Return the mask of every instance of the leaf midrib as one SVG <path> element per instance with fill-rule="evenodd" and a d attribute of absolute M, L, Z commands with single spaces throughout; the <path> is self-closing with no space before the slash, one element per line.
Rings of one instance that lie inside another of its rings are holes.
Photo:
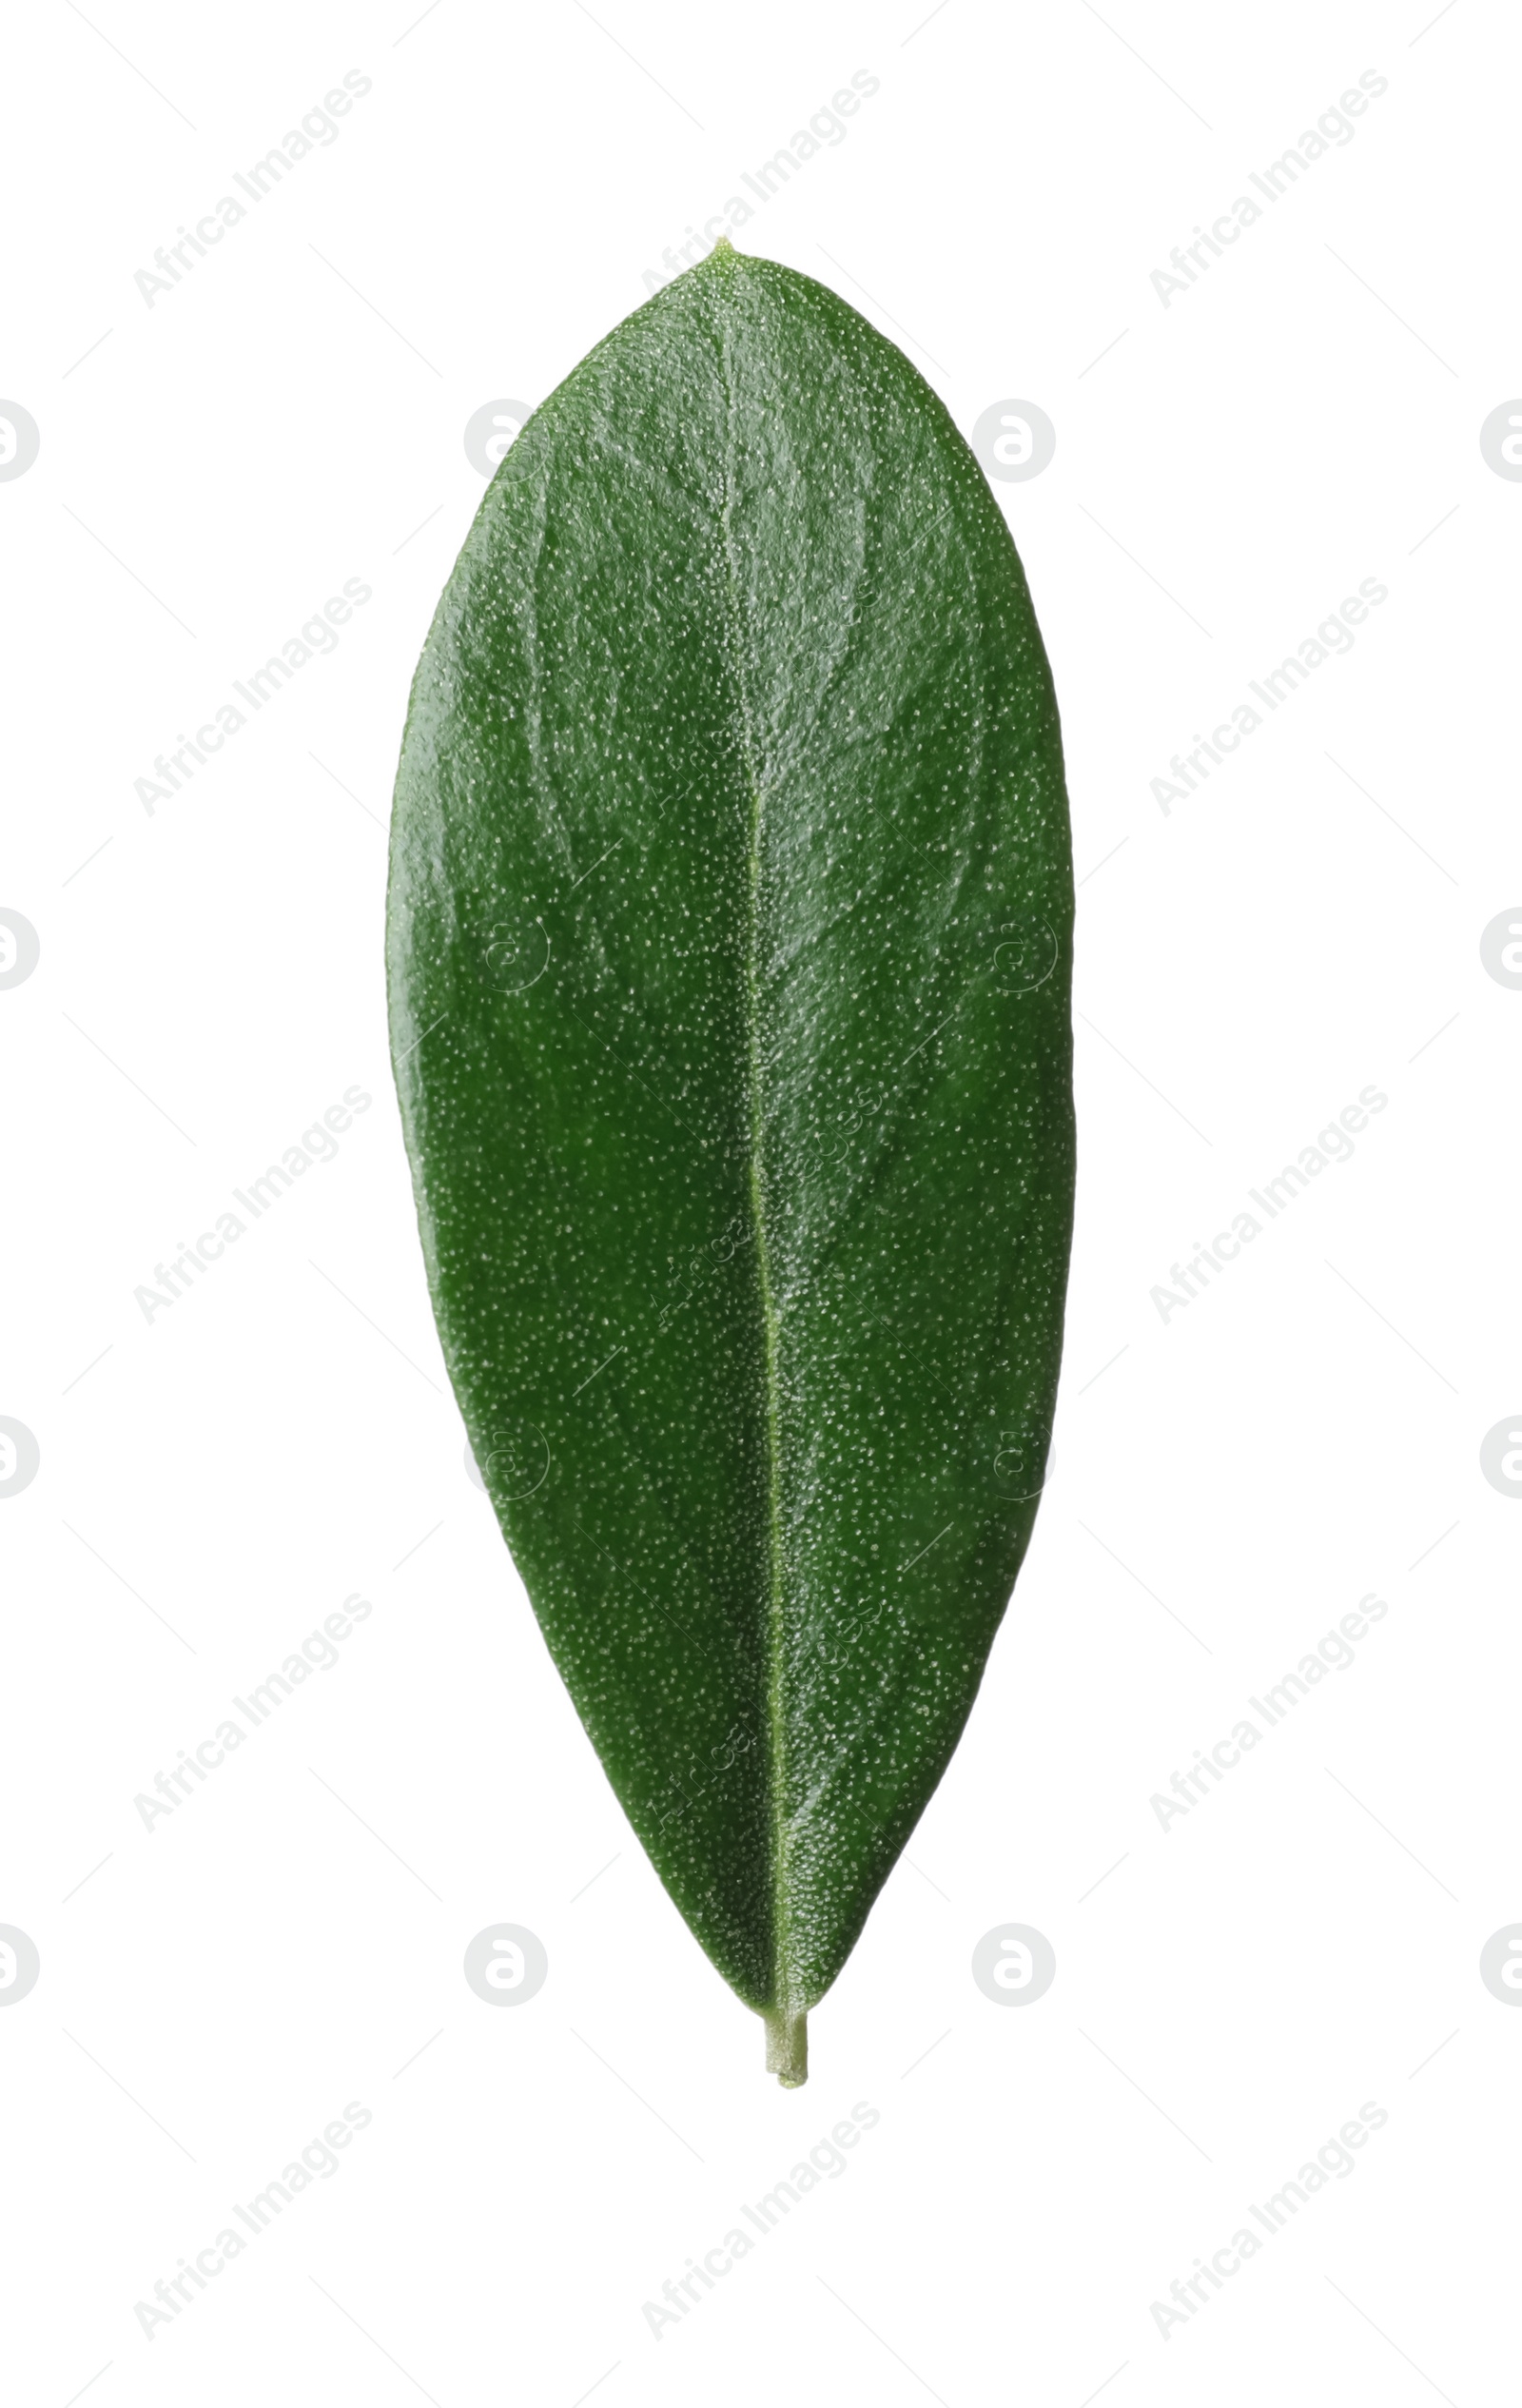
<path fill-rule="evenodd" d="M 721 512 L 726 612 L 751 808 L 747 857 L 748 897 L 744 988 L 749 1136 L 748 1175 L 763 1334 L 763 1375 L 767 1460 L 766 1710 L 768 1754 L 767 1804 L 771 1949 L 771 2007 L 791 2013 L 803 2008 L 792 1984 L 787 1826 L 783 1811 L 787 1752 L 782 1693 L 783 1615 L 777 1326 L 772 1299 L 762 1179 L 763 1136 L 759 980 L 760 878 L 764 795 L 745 672 L 743 612 L 732 521 L 737 398 L 732 372 L 729 331 L 720 317 L 719 342 L 726 407 L 724 495 Z"/>

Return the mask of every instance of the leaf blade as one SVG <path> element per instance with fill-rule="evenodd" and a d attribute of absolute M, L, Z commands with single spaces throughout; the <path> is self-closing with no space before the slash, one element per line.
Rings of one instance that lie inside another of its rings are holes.
<path fill-rule="evenodd" d="M 399 776 L 388 936 L 394 1057 L 439 1332 L 473 1445 L 555 1657 L 624 1806 L 689 1924 L 741 1996 L 788 2030 L 829 1985 L 957 1740 L 1029 1534 L 1056 1379 L 1071 1210 L 1070 867 L 1055 701 L 1018 559 L 976 463 L 909 364 L 831 294 L 770 264 L 716 256 L 614 332 L 522 432 L 486 496 L 419 665 Z"/>

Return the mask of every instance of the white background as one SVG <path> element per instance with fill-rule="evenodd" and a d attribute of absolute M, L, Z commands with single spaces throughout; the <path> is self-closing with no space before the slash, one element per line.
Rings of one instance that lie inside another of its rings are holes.
<path fill-rule="evenodd" d="M 452 1 L 237 10 L 47 0 L 11 24 L 3 125 L 10 285 L 0 387 L 42 430 L 36 464 L 1 487 L 7 833 L 0 902 L 40 931 L 40 967 L 4 992 L 9 1306 L 0 1408 L 37 1435 L 41 1473 L 0 1505 L 5 1559 L 1 1916 L 37 1943 L 41 1980 L 1 2016 L 6 2397 L 43 2408 L 231 2400 L 625 2403 L 771 2398 L 1125 2403 L 1513 2397 L 1518 2016 L 1479 1982 L 1481 1944 L 1519 1916 L 1515 1501 L 1481 1477 L 1480 1441 L 1518 1403 L 1514 1098 L 1521 996 L 1485 972 L 1479 933 L 1517 900 L 1515 484 L 1481 459 L 1480 422 L 1522 387 L 1513 238 L 1517 21 L 1480 0 L 1241 11 L 1124 1 L 888 9 Z M 792 2095 L 763 2077 L 761 2031 L 702 1958 L 632 1838 L 552 1669 L 463 1448 L 432 1328 L 387 1064 L 380 973 L 385 819 L 409 675 L 481 487 L 461 432 L 492 398 L 537 402 L 645 292 L 644 278 L 860 69 L 882 88 L 738 239 L 830 283 L 912 353 L 966 430 L 999 399 L 1034 400 L 1058 429 L 1051 466 L 997 489 L 1027 567 L 1064 715 L 1079 874 L 1080 1210 L 1055 1476 L 966 1739 L 812 2031 L 814 2078 Z M 341 638 L 150 816 L 133 785 L 351 577 L 374 589 Z M 1390 590 L 1356 639 L 1166 816 L 1149 784 L 1367 578 Z M 657 2340 L 641 2311 L 859 2100 L 881 2117 L 833 2179 Z M 150 1833 L 132 1802 L 355 1590 L 375 1611 L 275 1717 Z M 133 1291 L 353 1085 L 374 1106 L 174 1307 L 146 1321 Z M 133 2312 L 352 2100 L 372 2111 L 341 2164 L 149 2340 Z M 1149 1293 L 1368 1085 L 1388 1108 L 1205 1293 L 1163 1321 Z M 374 85 L 323 146 L 150 309 L 132 281 L 352 68 Z M 1371 68 L 1390 88 L 1231 251 L 1165 309 L 1149 278 Z M 1390 1612 L 1219 1787 L 1164 1830 L 1149 1802 L 1372 1590 Z M 1166 2339 L 1150 2311 L 1368 2101 L 1389 2117 L 1339 2178 Z M 466 1988 L 466 1941 L 503 1919 L 543 1938 L 550 1980 L 511 2013 Z M 1057 1981 L 1019 2013 L 974 1987 L 973 1945 L 1009 1920 L 1050 1937 Z"/>

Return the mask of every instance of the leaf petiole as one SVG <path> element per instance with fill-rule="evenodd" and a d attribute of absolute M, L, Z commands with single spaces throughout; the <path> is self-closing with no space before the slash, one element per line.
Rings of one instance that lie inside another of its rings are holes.
<path fill-rule="evenodd" d="M 767 2071 L 775 2073 L 782 2086 L 790 2088 L 801 2086 L 808 2080 L 808 2046 L 807 2013 L 781 2007 L 764 2009 L 767 2046 L 766 2061 Z"/>

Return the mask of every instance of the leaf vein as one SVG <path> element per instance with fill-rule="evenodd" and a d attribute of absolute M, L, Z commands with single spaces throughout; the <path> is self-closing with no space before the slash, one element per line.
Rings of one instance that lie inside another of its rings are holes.
<path fill-rule="evenodd" d="M 749 916 L 745 943 L 744 1004 L 747 1049 L 749 1130 L 749 1187 L 763 1331 L 768 1527 L 766 1701 L 769 1772 L 768 1797 L 773 2007 L 795 2013 L 806 2004 L 795 1992 L 790 1949 L 789 1829 L 784 1810 L 787 1781 L 787 1743 L 783 1693 L 783 1569 L 777 1321 L 773 1300 L 765 1213 L 759 980 L 758 975 L 764 790 L 745 671 L 741 591 L 733 519 L 737 401 L 728 326 L 720 325 L 719 338 L 726 403 L 725 478 L 721 519 L 728 627 L 751 804 L 747 862 Z"/>

